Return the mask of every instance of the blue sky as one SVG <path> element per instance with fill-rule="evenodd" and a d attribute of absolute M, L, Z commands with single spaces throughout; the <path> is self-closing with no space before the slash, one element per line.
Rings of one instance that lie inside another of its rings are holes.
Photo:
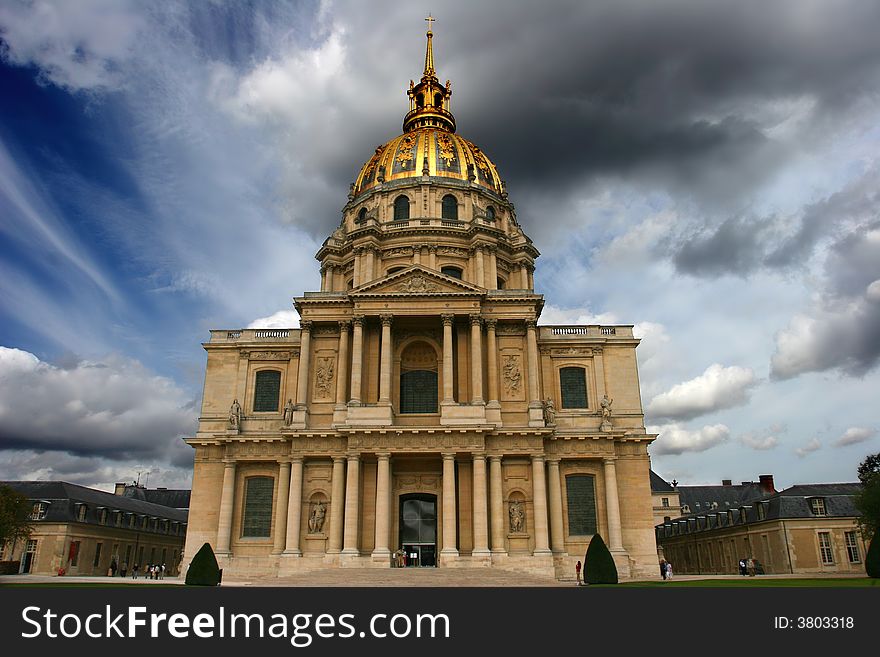
<path fill-rule="evenodd" d="M 142 3 L 117 0 L 4 2 L 0 12 L 0 479 L 54 477 L 103 487 L 150 471 L 149 485 L 188 486 L 192 452 L 179 438 L 192 432 L 199 409 L 208 329 L 295 323 L 290 297 L 320 287 L 314 252 L 339 221 L 349 183 L 375 147 L 399 132 L 408 81 L 421 72 L 427 9 L 435 14 L 435 53 L 439 76 L 452 79 L 458 130 L 490 154 L 507 182 L 521 222 L 540 250 L 535 286 L 547 298 L 542 323 L 631 322 L 641 336 L 640 373 L 647 423 L 662 434 L 651 449 L 655 471 L 686 484 L 749 480 L 773 472 L 778 484 L 854 480 L 857 462 L 880 447 L 878 410 L 880 339 L 880 217 L 877 192 L 880 131 L 880 47 L 873 32 L 876 9 L 854 2 L 841 5 L 795 2 L 720 7 L 684 2 L 554 2 L 541 9 L 527 3 L 447 2 L 427 7 L 381 2 Z"/>

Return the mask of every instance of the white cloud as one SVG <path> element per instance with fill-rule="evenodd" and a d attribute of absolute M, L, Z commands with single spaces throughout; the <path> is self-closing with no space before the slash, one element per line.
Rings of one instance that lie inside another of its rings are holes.
<path fill-rule="evenodd" d="M 659 434 L 659 438 L 652 443 L 650 450 L 653 455 L 680 454 L 687 452 L 703 452 L 728 441 L 730 434 L 729 428 L 723 424 L 707 425 L 698 430 L 688 430 L 675 423 L 648 427 L 648 432 Z"/>
<path fill-rule="evenodd" d="M 778 438 L 773 435 L 762 436 L 754 434 L 749 433 L 741 435 L 739 439 L 741 443 L 752 449 L 759 451 L 769 450 L 775 448 L 778 444 Z"/>
<path fill-rule="evenodd" d="M 194 434 L 197 410 L 187 403 L 187 395 L 171 380 L 154 374 L 138 362 L 112 355 L 100 361 L 82 361 L 69 369 L 53 366 L 22 350 L 0 347 L 0 434 L 5 449 L 43 450 L 88 456 L 101 454 L 111 460 L 139 460 L 167 464 L 185 461 L 191 457 L 191 450 L 180 438 Z"/>
<path fill-rule="evenodd" d="M 808 454 L 816 451 L 821 448 L 821 443 L 818 439 L 814 437 L 803 446 L 795 449 L 794 451 L 797 456 L 801 458 L 805 457 Z"/>
<path fill-rule="evenodd" d="M 574 308 L 564 308 L 556 306 L 552 304 L 546 304 L 539 319 L 540 325 L 613 325 L 619 323 L 618 317 L 613 313 L 607 312 L 596 314 L 592 312 L 589 308 L 582 307 Z"/>
<path fill-rule="evenodd" d="M 654 397 L 648 405 L 646 411 L 651 417 L 685 420 L 747 403 L 750 389 L 758 383 L 752 369 L 735 366 L 725 367 L 716 363 L 707 368 L 703 374 L 691 380 L 675 385 L 669 390 Z"/>
<path fill-rule="evenodd" d="M 861 427 L 849 427 L 833 444 L 834 446 L 843 447 L 867 441 L 876 435 L 877 429 Z"/>
<path fill-rule="evenodd" d="M 253 320 L 246 328 L 259 329 L 270 329 L 293 328 L 299 327 L 299 314 L 294 310 L 281 310 L 271 315 Z"/>

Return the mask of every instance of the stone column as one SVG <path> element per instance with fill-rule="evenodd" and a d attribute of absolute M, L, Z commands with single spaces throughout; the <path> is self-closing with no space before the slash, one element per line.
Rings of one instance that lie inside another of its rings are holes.
<path fill-rule="evenodd" d="M 539 356 L 537 344 L 537 328 L 536 321 L 529 319 L 526 323 L 527 329 L 528 373 L 528 385 L 529 407 L 542 407 L 540 396 L 539 383 Z"/>
<path fill-rule="evenodd" d="M 326 291 L 334 291 L 335 285 L 336 266 L 331 264 L 327 266 Z"/>
<path fill-rule="evenodd" d="M 443 509 L 442 513 L 443 527 L 443 535 L 441 556 L 458 556 L 456 526 L 456 501 L 455 478 L 455 453 L 443 453 L 443 466 L 442 499 Z"/>
<path fill-rule="evenodd" d="M 556 458 L 547 459 L 549 483 L 548 487 L 550 511 L 550 527 L 551 549 L 556 554 L 565 554 L 563 523 L 562 496 L 560 472 L 560 459 Z"/>
<path fill-rule="evenodd" d="M 365 284 L 371 281 L 375 278 L 375 247 L 370 245 L 363 248 L 365 252 L 364 265 L 364 270 L 362 278 L 362 283 Z"/>
<path fill-rule="evenodd" d="M 391 328 L 393 316 L 389 314 L 380 316 L 382 328 L 381 339 L 380 387 L 378 403 L 382 405 L 391 405 L 392 361 L 392 339 Z"/>
<path fill-rule="evenodd" d="M 618 491 L 616 477 L 616 457 L 607 457 L 603 459 L 605 479 L 605 486 L 609 541 L 609 549 L 612 551 L 623 551 Z"/>
<path fill-rule="evenodd" d="M 421 254 L 424 247 L 416 245 L 418 246 L 413 247 L 413 264 L 421 264 Z"/>
<path fill-rule="evenodd" d="M 475 249 L 476 277 L 475 284 L 482 287 L 487 287 L 485 283 L 485 268 L 483 247 L 478 245 Z"/>
<path fill-rule="evenodd" d="M 343 542 L 343 527 L 345 504 L 345 458 L 341 456 L 333 456 L 333 462 L 330 519 L 330 533 L 327 553 L 340 553 Z"/>
<path fill-rule="evenodd" d="M 486 493 L 486 458 L 484 454 L 474 453 L 473 458 L 473 532 L 474 539 L 473 550 L 473 556 L 489 555 L 487 506 Z"/>
<path fill-rule="evenodd" d="M 498 370 L 497 367 L 497 354 L 496 331 L 497 320 L 493 319 L 485 320 L 487 339 L 487 359 L 488 381 L 488 389 L 489 405 L 499 404 Z"/>
<path fill-rule="evenodd" d="M 504 522 L 505 518 L 503 501 L 502 478 L 502 457 L 497 455 L 489 456 L 490 476 L 490 517 L 491 539 L 491 551 L 497 553 L 504 553 Z"/>
<path fill-rule="evenodd" d="M 230 541 L 233 517 L 236 469 L 236 462 L 230 459 L 224 461 L 224 472 L 219 512 L 216 551 L 219 555 L 230 556 Z"/>
<path fill-rule="evenodd" d="M 526 269 L 527 275 L 528 289 L 534 289 L 534 266 L 528 264 Z"/>
<path fill-rule="evenodd" d="M 277 501 L 275 511 L 275 517 L 274 540 L 272 554 L 280 554 L 286 549 L 287 510 L 289 495 L 290 473 L 290 461 L 282 461 L 279 465 Z"/>
<path fill-rule="evenodd" d="M 429 251 L 429 268 L 433 270 L 437 270 L 436 258 L 437 252 L 437 246 L 433 245 L 428 247 Z"/>
<path fill-rule="evenodd" d="M 534 455 L 532 458 L 534 522 L 535 534 L 535 555 L 552 554 L 549 548 L 548 535 L 547 510 L 546 490 L 544 466 L 544 455 Z"/>
<path fill-rule="evenodd" d="M 356 288 L 360 286 L 363 281 L 361 272 L 362 264 L 362 254 L 363 250 L 360 246 L 353 249 L 354 256 L 353 275 L 353 287 Z"/>
<path fill-rule="evenodd" d="M 355 316 L 352 321 L 353 327 L 352 361 L 351 372 L 351 380 L 350 405 L 361 406 L 361 382 L 362 368 L 363 330 L 364 316 Z"/>
<path fill-rule="evenodd" d="M 454 315 L 450 314 L 443 314 L 441 317 L 443 324 L 443 403 L 451 404 L 454 403 L 454 386 L 453 363 L 453 340 L 452 331 L 454 320 Z"/>
<path fill-rule="evenodd" d="M 294 556 L 301 556 L 302 552 L 300 546 L 300 536 L 302 505 L 303 471 L 303 457 L 294 457 L 291 464 L 290 487 L 288 510 L 285 555 Z"/>
<path fill-rule="evenodd" d="M 489 289 L 497 289 L 497 281 L 498 277 L 497 270 L 497 247 L 493 246 L 489 246 L 487 249 L 489 257 L 488 265 L 488 269 L 486 277 L 487 279 L 485 287 Z"/>
<path fill-rule="evenodd" d="M 389 533 L 390 523 L 390 453 L 377 453 L 378 460 L 375 515 L 375 534 L 374 549 L 372 553 L 372 558 L 384 560 L 390 565 Z"/>
<path fill-rule="evenodd" d="M 525 262 L 521 262 L 519 267 L 520 281 L 520 289 L 529 289 L 528 280 L 528 275 L 527 266 Z"/>
<path fill-rule="evenodd" d="M 353 555 L 359 555 L 358 542 L 359 512 L 359 454 L 350 454 L 347 458 L 347 477 L 346 486 L 345 511 L 344 544 L 342 554 Z"/>
<path fill-rule="evenodd" d="M 320 289 L 322 292 L 327 291 L 327 275 L 328 271 L 327 267 L 322 265 L 320 269 L 321 281 L 321 285 Z"/>
<path fill-rule="evenodd" d="M 338 359 L 337 365 L 336 408 L 344 407 L 346 403 L 346 393 L 348 381 L 348 355 L 349 333 L 351 326 L 351 322 L 347 321 L 339 321 L 339 328 Z"/>
<path fill-rule="evenodd" d="M 482 358 L 481 329 L 482 319 L 479 314 L 470 314 L 471 332 L 471 404 L 483 404 L 484 400 L 482 394 Z"/>
<path fill-rule="evenodd" d="M 296 406 L 301 410 L 307 408 L 308 396 L 310 353 L 310 333 L 312 322 L 307 320 L 300 321 L 301 338 L 300 345 L 300 353 L 298 370 L 296 400 Z"/>

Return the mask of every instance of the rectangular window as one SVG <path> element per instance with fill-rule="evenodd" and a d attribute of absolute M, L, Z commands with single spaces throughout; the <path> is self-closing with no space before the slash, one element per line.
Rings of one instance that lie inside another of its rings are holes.
<path fill-rule="evenodd" d="M 822 498 L 812 498 L 810 501 L 810 505 L 813 515 L 818 516 L 826 516 L 825 500 Z"/>
<path fill-rule="evenodd" d="M 818 536 L 821 558 L 823 564 L 828 565 L 834 564 L 833 552 L 831 542 L 830 533 L 826 532 L 819 532 Z"/>
<path fill-rule="evenodd" d="M 125 561 L 126 563 L 130 562 L 131 558 L 132 545 L 128 545 L 126 546 L 125 557 Z"/>
<path fill-rule="evenodd" d="M 577 474 L 566 476 L 567 509 L 568 513 L 569 535 L 577 536 L 591 535 L 597 533 L 597 519 L 594 476 Z"/>
<path fill-rule="evenodd" d="M 565 367 L 560 369 L 560 375 L 561 405 L 563 409 L 574 408 L 587 408 L 586 379 L 586 370 L 581 367 Z"/>
<path fill-rule="evenodd" d="M 79 504 L 77 510 L 77 520 L 81 522 L 85 522 L 86 518 L 87 508 L 85 504 Z"/>
<path fill-rule="evenodd" d="M 256 373 L 255 380 L 255 386 L 253 410 L 256 412 L 264 412 L 277 411 L 279 406 L 281 373 L 276 370 L 263 370 Z"/>
<path fill-rule="evenodd" d="M 96 545 L 95 554 L 93 565 L 96 569 L 100 563 L 101 553 L 103 544 L 99 541 Z"/>
<path fill-rule="evenodd" d="M 848 559 L 850 563 L 860 563 L 860 553 L 857 540 L 857 536 L 855 531 L 845 531 L 845 537 Z"/>
<path fill-rule="evenodd" d="M 244 510 L 244 516 L 242 524 L 242 537 L 270 537 L 274 479 L 270 477 L 249 477 L 246 484 Z"/>
<path fill-rule="evenodd" d="M 663 499 L 662 497 L 662 506 L 665 507 L 669 507 L 669 498 L 664 497 Z"/>
<path fill-rule="evenodd" d="M 35 503 L 33 506 L 31 517 L 32 520 L 40 520 L 45 519 L 47 513 L 48 505 L 45 503 L 39 502 L 41 503 Z"/>

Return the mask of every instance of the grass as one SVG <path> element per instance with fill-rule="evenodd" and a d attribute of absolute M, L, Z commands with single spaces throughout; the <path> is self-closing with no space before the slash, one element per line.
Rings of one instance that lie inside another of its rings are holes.
<path fill-rule="evenodd" d="M 117 582 L 111 583 L 75 582 L 66 582 L 62 581 L 54 582 L 36 582 L 32 583 L 24 582 L 5 583 L 0 580 L 0 588 L 124 588 L 142 586 L 134 583 L 127 583 Z M 152 584 L 147 586 L 151 588 L 157 587 L 162 588 L 180 588 L 180 585 L 172 584 Z"/>
<path fill-rule="evenodd" d="M 866 577 L 860 578 L 755 578 L 743 577 L 742 579 L 722 579 L 651 581 L 622 583 L 615 586 L 621 587 L 638 588 L 671 587 L 676 588 L 684 587 L 701 588 L 841 588 L 880 587 L 880 580 Z"/>

